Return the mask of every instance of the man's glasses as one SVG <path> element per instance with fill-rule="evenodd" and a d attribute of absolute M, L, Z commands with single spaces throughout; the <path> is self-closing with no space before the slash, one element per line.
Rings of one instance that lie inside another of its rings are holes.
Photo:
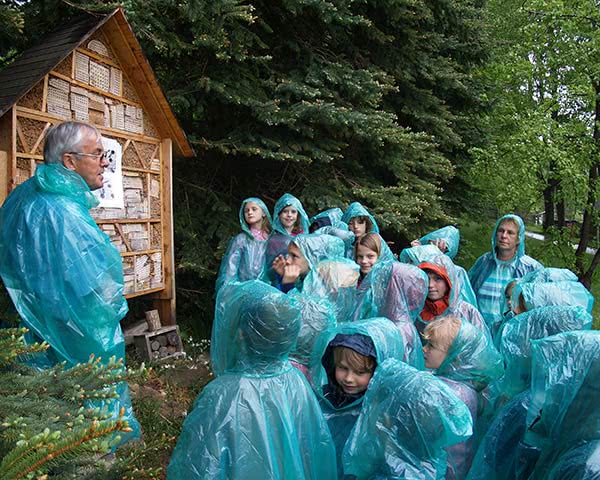
<path fill-rule="evenodd" d="M 100 160 L 105 160 L 107 157 L 107 152 L 105 151 L 101 153 L 91 153 L 71 152 L 66 152 L 77 156 L 85 156 L 94 157 Z"/>

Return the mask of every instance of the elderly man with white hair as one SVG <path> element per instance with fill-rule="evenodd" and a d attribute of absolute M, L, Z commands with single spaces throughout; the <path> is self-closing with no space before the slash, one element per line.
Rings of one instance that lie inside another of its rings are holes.
<path fill-rule="evenodd" d="M 49 129 L 44 146 L 44 164 L 38 165 L 34 175 L 11 193 L 0 210 L 0 275 L 17 310 L 32 339 L 46 341 L 50 346 L 45 355 L 36 356 L 30 363 L 36 368 L 46 368 L 63 361 L 69 366 L 88 361 L 92 354 L 106 364 L 111 357 L 123 360 L 125 353 L 124 337 L 119 322 L 129 309 L 123 294 L 123 269 L 120 254 L 90 216 L 89 209 L 99 204 L 92 191 L 103 187 L 103 170 L 108 164 L 99 131 L 91 125 L 77 122 L 65 122 Z M 124 440 L 139 437 L 139 424 L 133 415 L 127 383 L 117 385 L 118 398 L 108 408 L 115 417 L 121 408 L 125 408 L 125 416 L 133 430 Z M 96 406 L 105 406 L 99 401 Z"/>

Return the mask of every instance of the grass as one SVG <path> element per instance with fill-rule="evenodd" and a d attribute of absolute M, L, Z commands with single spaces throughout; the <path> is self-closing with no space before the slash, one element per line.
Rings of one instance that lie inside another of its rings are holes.
<path fill-rule="evenodd" d="M 491 249 L 491 237 L 494 226 L 494 220 L 484 223 L 464 219 L 460 224 L 461 242 L 459 253 L 454 261 L 468 270 L 479 256 Z M 574 251 L 568 247 L 557 245 L 549 241 L 542 241 L 526 238 L 526 253 L 541 262 L 547 267 L 572 268 L 574 260 Z M 593 329 L 600 329 L 600 302 L 595 301 L 592 313 L 594 318 Z M 600 275 L 596 272 L 592 280 L 591 291 L 595 298 L 600 289 Z M 527 226 L 527 230 L 541 233 L 538 229 Z M 591 255 L 588 255 L 588 260 L 591 261 Z"/>

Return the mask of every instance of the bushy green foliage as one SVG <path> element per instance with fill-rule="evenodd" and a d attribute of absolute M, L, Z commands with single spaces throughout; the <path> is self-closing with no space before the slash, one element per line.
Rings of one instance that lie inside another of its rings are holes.
<path fill-rule="evenodd" d="M 0 328 L 0 479 L 32 479 L 46 474 L 50 478 L 76 478 L 85 469 L 97 470 L 95 464 L 98 457 L 107 453 L 118 440 L 118 433 L 131 431 L 126 421 L 109 419 L 103 410 L 88 407 L 87 400 L 102 400 L 109 401 L 116 396 L 114 384 L 126 380 L 128 375 L 120 361 L 111 360 L 105 364 L 101 364 L 98 359 L 90 358 L 89 362 L 67 369 L 63 363 L 48 370 L 39 371 L 27 366 L 28 358 L 45 350 L 48 346 L 44 344 L 26 344 L 24 340 L 25 328 Z"/>
<path fill-rule="evenodd" d="M 210 325 L 213 284 L 219 261 L 228 239 L 239 230 L 236 212 L 243 197 L 260 195 L 271 207 L 280 195 L 289 190 L 302 200 L 310 214 L 359 200 L 375 213 L 387 239 L 402 244 L 431 227 L 449 222 L 449 214 L 463 207 L 467 191 L 455 172 L 462 173 L 470 162 L 468 148 L 480 144 L 482 136 L 474 113 L 480 109 L 480 90 L 470 71 L 485 59 L 485 37 L 480 19 L 481 5 L 477 0 L 370 0 L 366 1 L 322 0 L 241 1 L 237 0 L 125 0 L 122 4 L 148 58 L 195 149 L 197 158 L 174 162 L 174 199 L 179 315 L 197 325 Z M 43 11 L 45 26 L 65 23 L 79 11 L 58 0 L 35 0 L 22 7 L 26 21 L 38 26 Z M 90 0 L 75 3 L 79 8 L 107 12 L 117 4 Z M 455 194 L 442 199 L 442 191 L 450 187 Z"/>

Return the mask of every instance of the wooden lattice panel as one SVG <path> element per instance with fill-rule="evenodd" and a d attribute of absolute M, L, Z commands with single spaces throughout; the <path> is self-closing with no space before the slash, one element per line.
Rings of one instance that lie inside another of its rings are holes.
<path fill-rule="evenodd" d="M 42 106 L 44 87 L 44 81 L 42 80 L 37 84 L 24 96 L 19 100 L 18 105 L 31 109 L 40 111 L 42 110 Z"/>
<path fill-rule="evenodd" d="M 144 165 L 136 149 L 133 140 L 127 146 L 127 147 L 123 152 L 123 166 L 133 168 L 144 168 Z"/>
<path fill-rule="evenodd" d="M 21 153 L 36 154 L 42 154 L 43 139 L 46 132 L 50 126 L 49 122 L 45 122 L 23 117 L 17 117 L 17 152 Z"/>

